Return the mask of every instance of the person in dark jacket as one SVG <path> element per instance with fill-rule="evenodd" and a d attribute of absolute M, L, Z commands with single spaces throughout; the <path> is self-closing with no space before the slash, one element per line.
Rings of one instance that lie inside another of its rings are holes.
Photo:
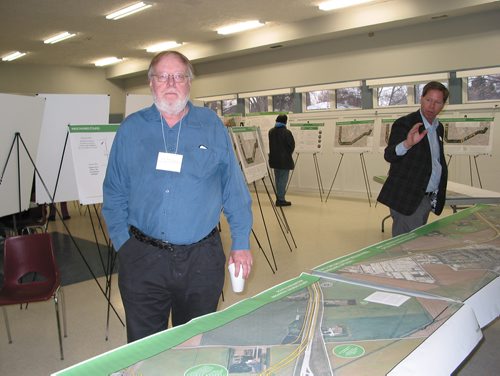
<path fill-rule="evenodd" d="M 290 206 L 291 202 L 285 200 L 286 188 L 289 176 L 289 172 L 294 169 L 294 162 L 292 156 L 292 154 L 295 148 L 295 141 L 291 131 L 286 128 L 287 120 L 288 120 L 287 115 L 281 114 L 276 119 L 275 127 L 270 130 L 268 134 L 269 142 L 269 166 L 274 169 L 276 194 L 276 206 Z"/>
<path fill-rule="evenodd" d="M 448 172 L 444 153 L 443 144 L 444 126 L 438 121 L 437 116 L 443 108 L 449 95 L 448 89 L 441 82 L 432 81 L 425 85 L 422 92 L 420 109 L 396 120 L 392 126 L 388 144 L 384 152 L 384 158 L 390 165 L 388 177 L 382 188 L 377 200 L 390 208 L 390 213 L 393 220 L 392 235 L 396 236 L 410 231 L 425 224 L 432 210 L 438 216 L 442 212 L 446 198 L 446 189 Z"/>

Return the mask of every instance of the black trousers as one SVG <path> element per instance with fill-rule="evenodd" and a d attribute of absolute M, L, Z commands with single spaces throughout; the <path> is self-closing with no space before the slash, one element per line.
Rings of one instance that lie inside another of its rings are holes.
<path fill-rule="evenodd" d="M 224 282 L 226 257 L 223 250 L 219 232 L 215 232 L 213 236 L 190 246 L 173 246 L 171 250 L 163 249 L 143 243 L 132 236 L 118 251 L 119 263 L 119 287 L 126 315 L 127 341 L 131 342 L 150 335 L 167 329 L 170 311 L 172 312 L 172 324 L 175 326 L 183 324 L 196 317 L 216 311 Z"/>

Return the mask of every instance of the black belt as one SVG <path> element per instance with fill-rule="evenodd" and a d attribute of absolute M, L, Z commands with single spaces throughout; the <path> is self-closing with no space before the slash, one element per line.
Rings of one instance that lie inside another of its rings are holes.
<path fill-rule="evenodd" d="M 182 247 L 197 244 L 213 236 L 217 231 L 216 227 L 206 236 L 197 242 L 187 245 L 176 245 L 168 242 L 153 238 L 145 234 L 134 226 L 130 226 L 130 233 L 138 240 L 146 244 L 151 245 L 158 248 L 173 251 L 175 247 Z"/>

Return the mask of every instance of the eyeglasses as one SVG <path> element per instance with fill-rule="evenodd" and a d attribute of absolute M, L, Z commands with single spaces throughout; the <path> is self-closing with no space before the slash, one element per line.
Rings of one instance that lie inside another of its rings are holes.
<path fill-rule="evenodd" d="M 180 73 L 176 73 L 172 74 L 168 74 L 152 75 L 153 79 L 157 82 L 163 83 L 168 82 L 169 78 L 172 78 L 175 83 L 177 83 L 181 84 L 186 82 L 189 77 L 188 75 Z"/>

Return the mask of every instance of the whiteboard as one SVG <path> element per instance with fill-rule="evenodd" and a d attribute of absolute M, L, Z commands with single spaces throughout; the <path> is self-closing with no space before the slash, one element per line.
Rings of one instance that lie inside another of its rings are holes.
<path fill-rule="evenodd" d="M 49 195 L 37 177 L 36 182 L 36 199 L 39 204 L 51 202 L 50 196 L 54 194 L 57 180 L 57 187 L 54 202 L 78 200 L 78 192 L 72 158 L 68 138 L 68 124 L 106 124 L 109 120 L 109 106 L 110 100 L 109 95 L 91 94 L 39 94 L 39 97 L 46 99 L 45 107 L 36 162 L 37 167 L 46 186 L 49 191 Z M 62 165 L 58 180 L 58 174 L 61 161 Z"/>
<path fill-rule="evenodd" d="M 29 156 L 34 160 L 36 156 L 45 102 L 43 98 L 28 96 L 5 94 L 0 94 L 0 171 L 1 175 L 0 190 L 0 216 L 4 216 L 27 210 L 29 206 L 34 173 L 34 167 Z M 19 141 L 19 174 L 18 169 L 17 141 Z M 19 190 L 18 177 L 20 181 L 21 197 L 19 197 Z M 16 133 L 21 136 L 14 142 Z M 21 208 L 18 206 L 21 200 Z"/>
<path fill-rule="evenodd" d="M 141 95 L 137 94 L 126 94 L 125 113 L 125 117 L 135 112 L 147 107 L 150 107 L 154 102 L 152 94 Z"/>

